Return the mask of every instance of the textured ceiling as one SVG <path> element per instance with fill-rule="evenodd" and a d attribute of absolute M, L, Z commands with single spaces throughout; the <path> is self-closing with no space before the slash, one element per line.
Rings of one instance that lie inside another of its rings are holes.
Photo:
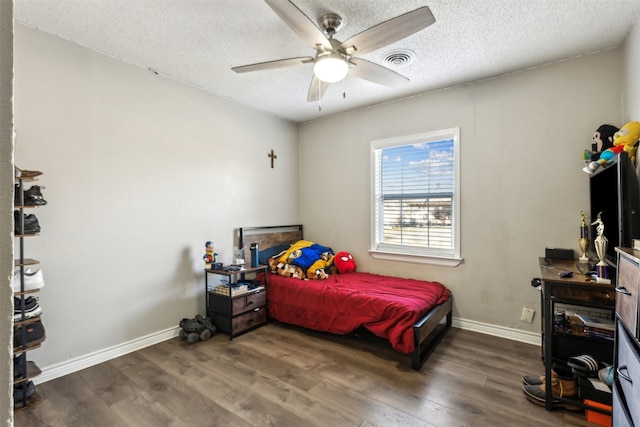
<path fill-rule="evenodd" d="M 322 110 L 318 112 L 318 104 L 306 102 L 313 64 L 241 74 L 230 71 L 234 66 L 299 56 L 314 56 L 315 51 L 307 46 L 263 0 L 14 0 L 16 21 L 132 64 L 143 67 L 245 105 L 293 121 L 300 122 L 463 83 L 478 80 L 620 46 L 634 25 L 640 10 L 640 0 L 293 0 L 313 22 L 329 11 L 343 16 L 344 25 L 335 38 L 344 40 L 374 25 L 422 6 L 429 6 L 436 20 L 435 24 L 398 42 L 362 56 L 371 61 L 388 67 L 410 79 L 407 85 L 399 89 L 392 89 L 349 76 L 342 82 L 332 84 L 322 100 Z M 412 63 L 393 67 L 383 62 L 390 52 L 407 48 L 416 54 Z"/>

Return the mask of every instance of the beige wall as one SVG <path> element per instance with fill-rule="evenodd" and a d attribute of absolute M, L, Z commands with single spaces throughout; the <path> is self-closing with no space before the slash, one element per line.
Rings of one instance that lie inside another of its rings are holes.
<path fill-rule="evenodd" d="M 96 352 L 123 352 L 121 345 L 178 327 L 180 319 L 204 313 L 203 256 L 207 239 L 213 241 L 221 262 L 231 262 L 235 228 L 298 221 L 297 188 L 297 126 L 214 96 L 21 25 L 16 25 L 15 50 L 16 74 L 15 81 L 16 165 L 45 172 L 39 181 L 48 204 L 35 212 L 43 229 L 38 238 L 28 239 L 25 254 L 40 261 L 46 284 L 39 296 L 47 338 L 42 348 L 28 354 L 43 368 L 52 368 L 78 358 L 92 359 Z M 280 195 L 275 205 L 265 189 L 286 182 L 291 191 Z M 267 154 L 272 148 L 278 156 L 273 170 Z"/>
<path fill-rule="evenodd" d="M 539 276 L 538 257 L 544 255 L 545 247 L 577 248 L 581 209 L 589 212 L 587 175 L 582 170 L 581 150 L 589 148 L 592 134 L 601 123 L 621 123 L 622 115 L 620 97 L 622 89 L 619 70 L 622 63 L 622 49 L 617 49 L 460 87 L 444 90 L 304 124 L 300 129 L 300 209 L 306 237 L 331 246 L 335 251 L 346 250 L 353 254 L 360 270 L 440 281 L 450 287 L 454 296 L 454 315 L 465 325 L 505 327 L 535 333 L 540 331 L 539 317 L 531 324 L 519 321 L 522 306 L 535 308 L 539 316 L 539 293 L 529 286 L 532 277 Z M 461 127 L 461 238 L 464 263 L 455 268 L 376 260 L 367 254 L 370 244 L 370 199 L 369 144 L 371 140 L 420 133 L 455 126 Z"/>

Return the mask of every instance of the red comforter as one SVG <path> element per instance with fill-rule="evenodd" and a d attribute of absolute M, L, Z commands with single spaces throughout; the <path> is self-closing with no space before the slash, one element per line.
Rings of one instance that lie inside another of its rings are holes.
<path fill-rule="evenodd" d="M 449 291 L 441 283 L 399 278 L 356 272 L 355 273 L 330 275 L 326 280 L 301 280 L 268 273 L 267 301 L 269 317 L 285 323 L 293 324 L 315 330 L 341 334 L 351 332 L 362 326 L 378 336 L 388 339 L 395 350 L 404 353 L 411 353 L 414 349 L 414 338 L 411 326 L 435 306 L 449 299 Z"/>

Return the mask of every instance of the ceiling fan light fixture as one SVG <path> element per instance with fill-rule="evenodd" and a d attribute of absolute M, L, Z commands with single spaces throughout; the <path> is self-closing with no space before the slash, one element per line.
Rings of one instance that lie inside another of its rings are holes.
<path fill-rule="evenodd" d="M 333 52 L 324 54 L 318 57 L 314 65 L 314 75 L 320 80 L 327 83 L 333 83 L 344 79 L 348 72 L 349 66 L 346 60 L 342 55 Z"/>

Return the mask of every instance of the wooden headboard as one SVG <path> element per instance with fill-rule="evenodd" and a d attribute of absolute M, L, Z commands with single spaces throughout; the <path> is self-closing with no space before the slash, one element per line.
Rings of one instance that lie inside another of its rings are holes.
<path fill-rule="evenodd" d="M 252 243 L 257 243 L 259 250 L 269 248 L 281 244 L 292 244 L 299 240 L 303 239 L 303 225 L 286 225 L 282 226 L 252 227 L 239 228 L 239 247 L 243 249 L 246 262 L 249 263 L 250 257 L 250 248 Z"/>

